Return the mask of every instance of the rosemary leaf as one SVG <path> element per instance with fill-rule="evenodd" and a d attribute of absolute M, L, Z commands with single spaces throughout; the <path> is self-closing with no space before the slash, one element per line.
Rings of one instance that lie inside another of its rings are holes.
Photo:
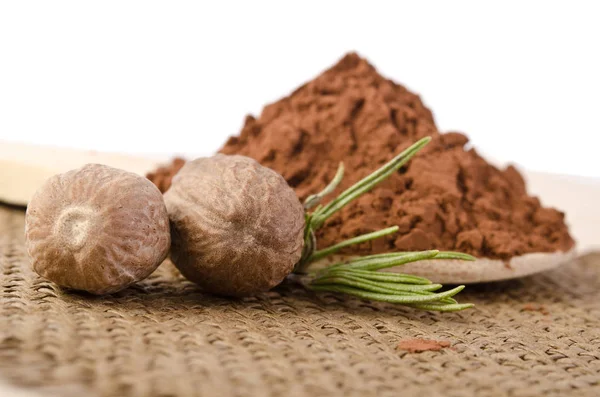
<path fill-rule="evenodd" d="M 423 310 L 435 311 L 444 312 L 454 312 L 463 310 L 468 309 L 474 307 L 474 304 L 471 303 L 461 304 L 456 303 L 450 304 L 424 303 L 422 304 L 410 304 L 406 306 L 408 306 Z"/>
<path fill-rule="evenodd" d="M 362 260 L 352 261 L 345 265 L 338 267 L 341 268 L 346 268 L 368 270 L 379 270 L 397 266 L 412 262 L 435 258 L 434 257 L 440 252 L 436 250 L 428 250 L 430 251 L 425 251 L 400 255 L 394 258 L 388 258 L 369 260 Z"/>
<path fill-rule="evenodd" d="M 355 296 L 366 299 L 391 303 L 408 304 L 418 304 L 439 301 L 444 298 L 449 298 L 459 293 L 465 286 L 459 286 L 451 290 L 445 292 L 428 295 L 398 295 L 400 294 L 391 295 L 383 293 L 370 292 L 348 286 L 332 284 L 318 285 L 311 284 L 309 287 L 315 290 L 335 292 L 339 292 Z"/>
<path fill-rule="evenodd" d="M 320 250 L 314 252 L 310 258 L 309 261 L 313 262 L 323 258 L 336 252 L 343 248 L 376 239 L 382 237 L 386 235 L 392 234 L 398 231 L 398 226 L 394 226 L 371 233 L 361 235 L 341 242 L 327 248 Z"/>
<path fill-rule="evenodd" d="M 432 259 L 453 259 L 467 261 L 474 261 L 477 259 L 476 258 L 468 254 L 456 252 L 445 251 L 441 251 Z"/>
<path fill-rule="evenodd" d="M 311 282 L 315 285 L 343 285 L 371 292 L 394 295 L 424 295 L 429 296 L 436 294 L 431 291 L 441 289 L 443 287 L 439 284 L 421 285 L 411 285 L 391 283 L 387 283 L 375 282 L 348 275 L 338 275 L 336 276 L 330 276 L 316 279 Z M 441 301 L 445 303 L 457 303 L 453 298 L 442 298 Z M 418 288 L 430 288 L 430 290 Z"/>
<path fill-rule="evenodd" d="M 368 280 L 377 281 L 397 283 L 420 285 L 432 285 L 431 281 L 425 278 L 406 274 L 371 271 L 356 269 L 335 269 L 337 268 L 329 269 L 322 274 L 333 275 L 339 272 L 346 274 L 356 275 Z"/>
<path fill-rule="evenodd" d="M 305 210 L 308 210 L 319 204 L 324 197 L 332 193 L 337 187 L 342 180 L 344 175 L 344 166 L 342 162 L 340 162 L 336 173 L 333 179 L 319 194 L 311 195 L 305 200 L 304 205 Z M 320 207 L 315 210 L 315 213 L 320 211 Z"/>
<path fill-rule="evenodd" d="M 431 284 L 433 283 L 422 285 L 408 284 L 393 282 L 388 282 L 376 280 L 370 280 L 360 275 L 349 272 L 338 271 L 327 274 L 326 276 L 320 277 L 314 280 L 315 283 L 322 283 L 329 284 L 329 282 L 325 282 L 323 281 L 338 278 L 343 278 L 359 282 L 393 291 L 404 291 L 408 292 L 413 291 L 435 291 L 444 287 L 440 284 Z"/>

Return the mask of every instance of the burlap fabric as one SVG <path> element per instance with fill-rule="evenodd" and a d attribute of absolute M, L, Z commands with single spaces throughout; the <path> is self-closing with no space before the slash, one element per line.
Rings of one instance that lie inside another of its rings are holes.
<path fill-rule="evenodd" d="M 557 270 L 516 281 L 468 287 L 459 300 L 477 303 L 476 309 L 452 314 L 423 312 L 388 304 L 372 303 L 325 293 L 316 294 L 292 285 L 281 286 L 274 291 L 252 299 L 228 300 L 204 295 L 195 286 L 182 280 L 167 262 L 150 278 L 137 286 L 110 297 L 94 297 L 62 292 L 30 271 L 23 243 L 24 213 L 13 209 L 0 208 L 0 264 L 2 296 L 0 303 L 0 376 L 12 383 L 56 396 L 313 396 L 325 395 L 430 396 L 499 395 L 523 396 L 544 395 L 600 396 L 600 255 L 589 255 Z M 448 341 L 454 347 L 440 351 L 411 354 L 395 349 L 401 339 L 418 337 Z M 530 305 L 544 304 L 547 313 L 527 310 Z"/>

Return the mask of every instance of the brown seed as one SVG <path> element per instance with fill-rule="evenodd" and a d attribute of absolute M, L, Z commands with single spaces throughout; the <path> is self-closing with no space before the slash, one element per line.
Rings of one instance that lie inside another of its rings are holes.
<path fill-rule="evenodd" d="M 135 174 L 99 164 L 89 164 L 84 167 L 51 177 L 35 194 L 28 205 L 26 216 L 26 239 L 28 252 L 33 260 L 33 268 L 37 273 L 61 286 L 97 294 L 103 294 L 115 292 L 149 276 L 168 255 L 170 243 L 170 235 L 167 211 L 160 191 L 148 180 Z"/>
<path fill-rule="evenodd" d="M 171 222 L 173 243 L 171 257 L 184 276 L 202 286 L 206 291 L 227 296 L 247 296 L 266 291 L 280 283 L 291 271 L 300 258 L 303 246 L 304 210 L 294 192 L 280 175 L 247 157 L 218 155 L 208 158 L 201 158 L 187 163 L 175 176 L 171 187 L 164 196 Z"/>

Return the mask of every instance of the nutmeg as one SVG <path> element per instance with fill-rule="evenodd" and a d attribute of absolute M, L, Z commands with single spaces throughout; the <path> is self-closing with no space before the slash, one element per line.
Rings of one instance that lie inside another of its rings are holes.
<path fill-rule="evenodd" d="M 303 246 L 304 212 L 302 204 L 281 175 L 249 158 L 241 156 L 219 155 L 208 158 L 201 158 L 186 163 L 173 179 L 172 185 L 165 195 L 165 200 L 171 222 L 172 240 L 171 258 L 183 275 L 209 292 L 227 296 L 247 296 L 266 291 L 277 285 L 291 272 L 301 256 Z"/>
<path fill-rule="evenodd" d="M 33 268 L 37 273 L 63 287 L 86 291 L 95 294 L 104 294 L 118 291 L 150 275 L 168 255 L 170 244 L 170 233 L 167 211 L 160 191 L 147 179 L 132 173 L 98 164 L 89 164 L 84 167 L 51 177 L 34 195 L 29 204 L 26 215 L 26 240 L 28 252 L 33 261 Z"/>

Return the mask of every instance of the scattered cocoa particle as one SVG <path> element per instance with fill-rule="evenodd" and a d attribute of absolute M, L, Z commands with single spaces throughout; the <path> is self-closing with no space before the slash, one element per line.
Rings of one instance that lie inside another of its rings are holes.
<path fill-rule="evenodd" d="M 543 305 L 539 304 L 527 303 L 529 304 L 525 304 L 522 308 L 523 311 L 534 311 L 542 313 L 544 315 L 548 315 L 550 314 L 546 307 Z"/>
<path fill-rule="evenodd" d="M 302 198 L 319 191 L 333 178 L 339 162 L 343 160 L 346 170 L 345 177 L 337 193 L 372 172 L 402 150 L 422 137 L 433 136 L 433 141 L 402 169 L 371 192 L 354 201 L 330 220 L 317 236 L 321 247 L 325 247 L 345 239 L 397 224 L 401 228 L 397 234 L 346 249 L 346 254 L 364 254 L 431 249 L 455 250 L 481 257 L 506 259 L 527 253 L 565 251 L 570 249 L 574 244 L 564 220 L 564 214 L 554 209 L 542 207 L 538 199 L 527 195 L 524 180 L 515 168 L 498 169 L 486 162 L 475 150 L 467 147 L 468 137 L 458 132 L 439 133 L 431 112 L 414 93 L 380 75 L 372 65 L 354 53 L 350 53 L 318 77 L 295 90 L 291 95 L 265 107 L 259 118 L 248 116 L 239 136 L 231 137 L 222 149 L 221 153 L 246 155 L 279 172 Z M 166 184 L 176 167 L 166 171 L 161 189 L 166 189 Z"/>
<path fill-rule="evenodd" d="M 439 351 L 443 349 L 451 346 L 450 342 L 446 341 L 440 341 L 418 338 L 402 340 L 397 346 L 397 349 L 402 350 L 408 351 L 410 353 L 419 353 L 427 351 Z"/>

